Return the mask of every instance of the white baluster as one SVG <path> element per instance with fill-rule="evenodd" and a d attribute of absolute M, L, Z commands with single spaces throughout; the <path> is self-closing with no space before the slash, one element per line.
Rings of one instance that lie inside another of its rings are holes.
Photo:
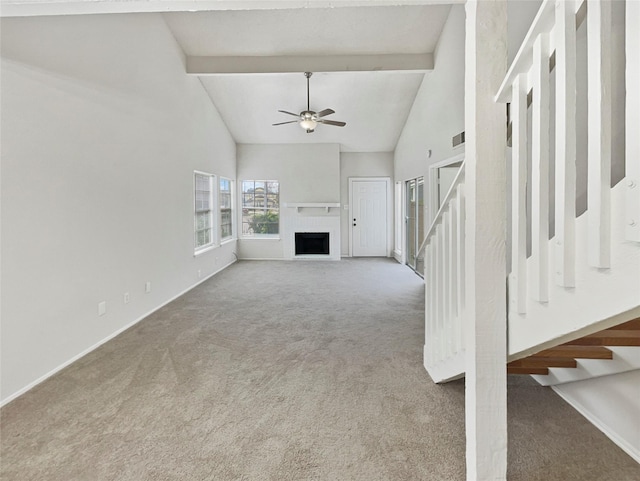
<path fill-rule="evenodd" d="M 575 215 L 576 193 L 576 46 L 575 7 L 573 2 L 560 1 L 556 6 L 555 44 L 556 48 L 556 89 L 555 182 L 555 257 L 554 267 L 556 282 L 560 286 L 575 287 Z"/>
<path fill-rule="evenodd" d="M 526 74 L 520 74 L 515 79 L 512 90 L 511 114 L 512 118 L 512 210 L 512 240 L 511 247 L 512 251 L 511 276 L 514 284 L 514 288 L 511 294 L 511 300 L 517 313 L 526 313 L 527 287 L 526 252 L 527 247 L 526 230 L 527 222 L 526 199 L 527 169 L 527 95 Z"/>
<path fill-rule="evenodd" d="M 532 75 L 533 99 L 532 110 L 532 248 L 532 258 L 533 262 L 531 294 L 534 299 L 540 302 L 548 302 L 548 250 L 549 228 L 549 80 L 549 56 L 548 47 L 549 43 L 547 34 L 540 34 L 534 44 Z"/>
<path fill-rule="evenodd" d="M 439 291 L 438 302 L 438 327 L 440 336 L 439 339 L 439 360 L 442 360 L 446 358 L 446 319 L 445 306 L 446 278 L 445 248 L 444 227 L 442 221 L 438 226 L 436 235 L 439 248 L 438 265 L 438 287 Z"/>
<path fill-rule="evenodd" d="M 446 359 L 452 354 L 451 323 L 451 319 L 450 302 L 451 294 L 450 277 L 451 279 L 450 262 L 451 253 L 450 244 L 450 213 L 447 206 L 444 211 L 442 217 L 443 264 L 443 323 L 444 353 Z"/>
<path fill-rule="evenodd" d="M 434 354 L 435 317 L 434 312 L 435 299 L 434 292 L 434 258 L 433 253 L 434 251 L 432 243 L 429 243 L 426 248 L 425 257 L 426 262 L 425 267 L 425 280 L 426 284 L 425 289 L 429 300 L 426 306 L 427 324 L 426 332 L 428 333 L 426 343 L 428 351 L 428 359 L 429 365 L 433 365 L 435 359 Z"/>
<path fill-rule="evenodd" d="M 439 241 L 436 231 L 433 235 L 432 241 L 433 249 L 433 266 L 434 264 L 433 275 L 434 303 L 433 309 L 434 321 L 434 336 L 433 341 L 434 363 L 437 363 L 440 359 L 439 344 L 440 346 L 440 329 L 439 306 L 440 303 L 439 298 L 440 294 L 439 281 L 440 261 L 439 260 L 440 255 Z"/>
<path fill-rule="evenodd" d="M 587 4 L 588 91 L 588 252 L 590 266 L 604 268 L 610 267 L 610 242 L 611 220 L 610 192 L 611 176 L 611 125 L 612 121 L 611 106 L 612 97 L 611 60 L 612 53 L 611 38 L 611 2 L 589 0 Z"/>
<path fill-rule="evenodd" d="M 460 349 L 464 349 L 464 331 L 462 327 L 464 319 L 465 307 L 465 284 L 466 280 L 465 271 L 465 206 L 464 183 L 458 185 L 457 196 L 458 224 L 458 247 L 457 245 L 458 257 L 458 310 L 459 314 L 458 319 L 458 337 Z"/>
<path fill-rule="evenodd" d="M 455 195 L 453 195 L 449 202 L 450 219 L 449 228 L 449 249 L 451 253 L 449 261 L 450 279 L 450 291 L 451 295 L 450 302 L 450 311 L 452 320 L 458 316 L 458 270 L 458 221 L 457 194 L 458 186 L 455 186 Z"/>

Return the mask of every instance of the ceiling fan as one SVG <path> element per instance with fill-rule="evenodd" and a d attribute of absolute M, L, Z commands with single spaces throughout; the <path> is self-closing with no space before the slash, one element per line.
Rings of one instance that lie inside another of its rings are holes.
<path fill-rule="evenodd" d="M 308 133 L 313 133 L 318 123 L 333 126 L 343 127 L 347 124 L 344 122 L 325 119 L 322 117 L 335 113 L 335 111 L 331 109 L 326 109 L 316 112 L 310 110 L 309 97 L 309 80 L 312 75 L 312 72 L 305 72 L 304 74 L 307 80 L 307 109 L 297 114 L 283 110 L 277 110 L 279 112 L 297 117 L 299 119 L 290 121 L 271 124 L 275 126 L 293 123 L 297 123 Z"/>

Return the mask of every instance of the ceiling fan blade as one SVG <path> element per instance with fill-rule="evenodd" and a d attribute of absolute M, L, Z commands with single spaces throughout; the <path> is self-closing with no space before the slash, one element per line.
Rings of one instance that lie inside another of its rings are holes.
<path fill-rule="evenodd" d="M 299 121 L 295 120 L 297 121 L 289 121 L 283 122 L 272 124 L 274 126 L 283 125 L 285 124 L 296 123 Z"/>
<path fill-rule="evenodd" d="M 316 114 L 316 117 L 319 118 L 335 113 L 335 111 L 331 109 L 324 109 Z"/>
<path fill-rule="evenodd" d="M 298 117 L 300 117 L 300 114 L 297 114 L 290 112 L 282 110 L 278 110 L 278 112 L 284 113 L 290 115 Z"/>
<path fill-rule="evenodd" d="M 347 124 L 345 122 L 328 120 L 321 119 L 316 122 L 328 125 L 339 126 L 339 127 L 343 127 Z"/>

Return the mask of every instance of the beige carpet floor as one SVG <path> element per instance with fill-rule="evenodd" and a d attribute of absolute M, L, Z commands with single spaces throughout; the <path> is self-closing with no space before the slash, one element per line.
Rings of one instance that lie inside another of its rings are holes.
<path fill-rule="evenodd" d="M 433 385 L 422 365 L 424 295 L 422 280 L 405 267 L 386 259 L 347 259 L 340 262 L 238 262 L 1 409 L 1 480 L 63 481 L 76 480 L 415 480 L 456 481 L 465 479 L 464 381 Z M 551 391 L 537 385 L 528 377 L 509 377 L 509 479 L 513 481 L 630 481 L 640 479 L 640 466 Z"/>

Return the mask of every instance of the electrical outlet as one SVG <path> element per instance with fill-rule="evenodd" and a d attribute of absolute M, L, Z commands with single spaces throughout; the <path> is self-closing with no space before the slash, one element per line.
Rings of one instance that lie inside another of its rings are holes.
<path fill-rule="evenodd" d="M 151 291 L 151 282 L 149 281 L 147 281 L 145 285 L 145 291 L 146 293 L 150 293 Z"/>
<path fill-rule="evenodd" d="M 201 278 L 201 270 L 198 270 L 197 273 L 198 278 Z"/>
<path fill-rule="evenodd" d="M 98 303 L 98 315 L 101 316 L 105 315 L 107 310 L 106 301 L 103 301 Z"/>
<path fill-rule="evenodd" d="M 130 301 L 130 296 L 129 292 L 125 292 L 123 295 L 123 300 L 124 304 L 128 304 Z"/>

